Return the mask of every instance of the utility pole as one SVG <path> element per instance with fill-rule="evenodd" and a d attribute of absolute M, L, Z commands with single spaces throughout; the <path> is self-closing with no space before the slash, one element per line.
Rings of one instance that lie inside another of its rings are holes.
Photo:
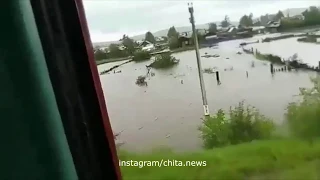
<path fill-rule="evenodd" d="M 201 91 L 202 95 L 203 106 L 204 110 L 204 114 L 205 116 L 209 116 L 209 108 L 206 95 L 205 87 L 202 70 L 200 58 L 199 47 L 197 33 L 197 31 L 195 27 L 194 14 L 193 15 L 194 10 L 193 9 L 193 5 L 192 3 L 188 3 L 188 7 L 190 15 L 190 22 L 192 25 L 192 32 L 193 30 L 195 48 L 197 61 L 199 78 L 200 82 Z"/>

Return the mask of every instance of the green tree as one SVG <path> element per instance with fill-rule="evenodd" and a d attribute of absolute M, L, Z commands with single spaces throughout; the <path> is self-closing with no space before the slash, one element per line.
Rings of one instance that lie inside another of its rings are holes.
<path fill-rule="evenodd" d="M 209 33 L 212 34 L 216 34 L 217 30 L 217 25 L 214 23 L 209 23 Z"/>
<path fill-rule="evenodd" d="M 304 12 L 303 13 L 303 14 L 305 18 L 305 25 L 319 25 L 320 23 L 320 12 L 319 8 L 318 8 L 314 6 L 310 6 L 312 7 L 308 7 L 310 8 Z"/>
<path fill-rule="evenodd" d="M 224 19 L 221 23 L 221 26 L 225 28 L 226 27 L 230 26 L 229 16 L 228 18 L 227 14 Z"/>
<path fill-rule="evenodd" d="M 181 45 L 178 39 L 178 37 L 173 36 L 169 38 L 169 47 L 171 50 L 174 49 L 179 48 Z"/>
<path fill-rule="evenodd" d="M 100 60 L 107 59 L 106 52 L 100 49 L 97 49 L 94 53 L 94 57 L 96 61 Z"/>
<path fill-rule="evenodd" d="M 178 37 L 178 33 L 175 28 L 174 26 L 173 26 L 169 28 L 167 35 L 168 38 L 174 37 Z"/>
<path fill-rule="evenodd" d="M 252 19 L 253 15 L 251 13 L 249 16 L 247 15 L 242 16 L 240 19 L 239 23 L 240 25 L 245 27 L 248 26 L 252 26 L 253 24 L 253 20 Z"/>
<path fill-rule="evenodd" d="M 280 19 L 284 17 L 284 16 L 283 12 L 279 10 L 275 17 L 275 21 L 282 20 Z"/>
<path fill-rule="evenodd" d="M 136 44 L 135 44 L 133 40 L 124 34 L 122 39 L 122 43 L 126 48 L 127 52 L 131 55 L 134 53 Z"/>
<path fill-rule="evenodd" d="M 155 43 L 156 41 L 154 36 L 149 30 L 145 35 L 145 40 L 151 42 L 151 43 Z"/>
<path fill-rule="evenodd" d="M 111 44 L 109 45 L 110 57 L 115 58 L 123 57 L 126 56 L 125 51 L 122 51 L 120 50 L 118 45 L 116 44 Z"/>

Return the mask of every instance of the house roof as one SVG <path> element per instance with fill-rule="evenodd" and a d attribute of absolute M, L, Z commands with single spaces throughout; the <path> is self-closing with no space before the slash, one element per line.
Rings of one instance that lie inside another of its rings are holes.
<path fill-rule="evenodd" d="M 281 25 L 280 21 L 276 22 L 274 21 L 270 21 L 268 22 L 266 27 L 273 28 L 279 27 Z"/>

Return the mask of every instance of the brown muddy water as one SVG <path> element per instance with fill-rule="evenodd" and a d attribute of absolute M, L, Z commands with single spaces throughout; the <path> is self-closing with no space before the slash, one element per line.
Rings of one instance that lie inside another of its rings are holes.
<path fill-rule="evenodd" d="M 148 87 L 140 87 L 135 84 L 136 77 L 146 74 L 146 67 L 151 61 L 139 63 L 128 63 L 117 69 L 123 72 L 115 74 L 111 73 L 100 76 L 109 115 L 114 133 L 122 131 L 116 142 L 124 142 L 123 148 L 136 151 L 143 151 L 162 146 L 166 146 L 178 151 L 201 149 L 201 141 L 197 128 L 201 123 L 201 119 L 203 115 L 203 110 L 195 52 L 188 51 L 172 55 L 181 60 L 179 64 L 171 69 L 163 70 L 152 70 L 156 75 L 147 79 Z M 311 87 L 310 76 L 315 76 L 314 72 L 297 71 L 287 72 L 277 72 L 272 76 L 267 62 L 257 60 L 251 55 L 244 54 L 240 55 L 236 54 L 240 50 L 239 45 L 244 39 L 220 43 L 218 49 L 206 48 L 200 50 L 201 55 L 207 54 L 219 54 L 220 58 L 201 58 L 202 68 L 217 67 L 220 72 L 221 85 L 217 85 L 214 74 L 204 74 L 205 83 L 210 112 L 215 113 L 219 108 L 226 109 L 243 100 L 247 103 L 256 107 L 264 114 L 274 119 L 276 123 L 281 123 L 287 104 L 297 98 L 293 97 L 299 93 L 299 87 Z M 294 38 L 260 44 L 253 44 L 248 47 L 258 48 L 263 53 L 274 53 L 286 57 L 296 53 L 306 62 L 317 64 L 320 46 L 304 43 L 298 43 Z M 122 62 L 116 62 L 97 66 L 100 72 Z M 259 37 L 255 37 L 244 41 L 253 41 Z M 256 67 L 250 67 L 253 60 Z M 246 70 L 250 75 L 246 78 Z M 232 67 L 232 70 L 223 71 Z"/>

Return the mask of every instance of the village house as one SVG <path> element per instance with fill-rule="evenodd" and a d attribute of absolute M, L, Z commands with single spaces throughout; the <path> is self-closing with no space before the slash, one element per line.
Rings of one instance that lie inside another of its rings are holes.
<path fill-rule="evenodd" d="M 136 41 L 136 42 L 138 45 L 137 49 L 139 49 L 150 52 L 151 51 L 155 50 L 155 44 L 152 43 L 148 41 L 144 40 L 145 41 Z"/>
<path fill-rule="evenodd" d="M 180 45 L 181 43 L 181 47 L 183 47 L 187 46 L 192 45 L 192 32 L 183 32 L 179 34 L 178 39 Z"/>
<path fill-rule="evenodd" d="M 266 26 L 266 31 L 271 32 L 269 33 L 274 33 L 278 32 L 279 29 L 281 25 L 281 21 L 269 21 Z"/>

